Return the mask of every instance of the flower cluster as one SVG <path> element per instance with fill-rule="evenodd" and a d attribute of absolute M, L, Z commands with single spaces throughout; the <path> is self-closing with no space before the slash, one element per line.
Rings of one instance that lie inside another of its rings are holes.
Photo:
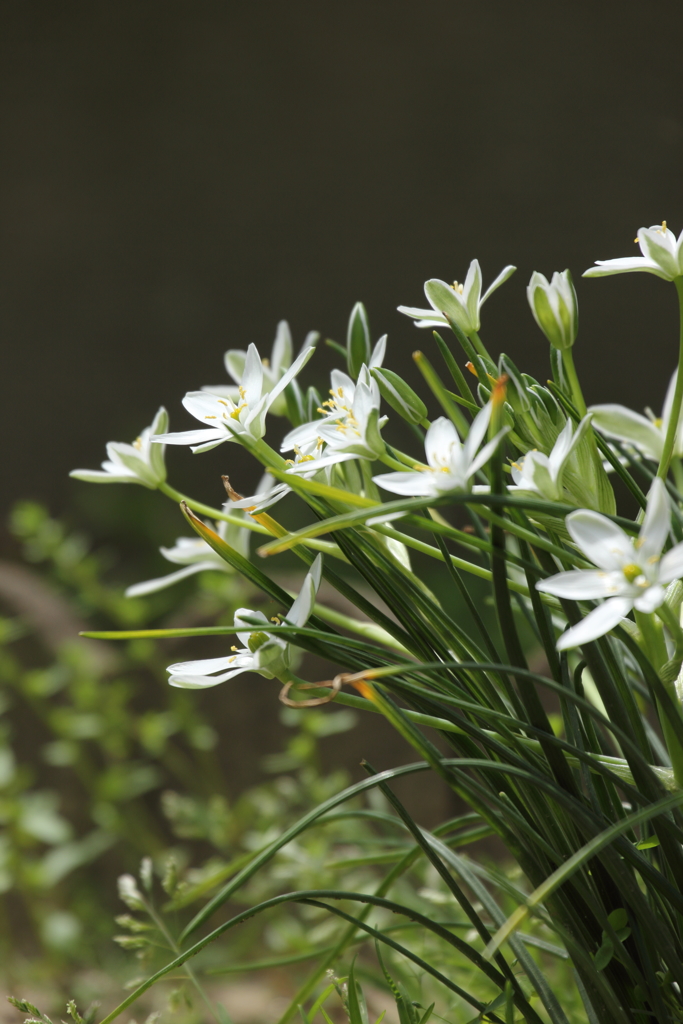
<path fill-rule="evenodd" d="M 682 544 L 668 549 L 672 505 L 663 481 L 671 460 L 683 480 L 683 392 L 674 373 L 660 417 L 642 415 L 615 403 L 585 407 L 570 354 L 578 333 L 578 301 L 570 271 L 556 272 L 550 279 L 535 270 L 526 291 L 533 317 L 551 344 L 554 385 L 546 386 L 519 372 L 507 355 L 494 364 L 479 337 L 482 305 L 516 270 L 507 265 L 483 294 L 480 264 L 474 259 L 462 285 L 432 278 L 423 285 L 430 308 L 398 307 L 421 327 L 452 327 L 473 361 L 467 364 L 478 378 L 476 401 L 460 372 L 453 373 L 459 396 L 427 378 L 445 413 L 429 421 L 426 403 L 396 373 L 383 367 L 387 346 L 386 334 L 373 345 L 366 310 L 359 302 L 352 311 L 348 329 L 346 370 L 332 369 L 327 398 L 309 388 L 305 398 L 297 378 L 313 356 L 319 335 L 310 331 L 296 357 L 287 321 L 279 323 L 270 357 L 262 358 L 254 344 L 225 352 L 224 363 L 232 383 L 208 386 L 186 393 L 183 405 L 202 427 L 170 433 L 163 408 L 132 445 L 110 443 L 102 470 L 75 470 L 73 477 L 93 482 L 134 482 L 175 495 L 166 483 L 164 444 L 189 445 L 193 452 L 205 452 L 227 441 L 243 444 L 263 463 L 266 473 L 252 496 L 242 498 L 230 489 L 229 514 L 218 524 L 216 537 L 242 556 L 249 557 L 249 526 L 286 495 L 314 481 L 336 495 L 346 491 L 377 502 L 379 513 L 366 517 L 364 529 L 374 531 L 375 541 L 406 566 L 410 536 L 383 533 L 379 529 L 402 512 L 382 514 L 381 492 L 444 503 L 450 493 L 489 494 L 492 485 L 487 466 L 494 456 L 502 461 L 510 499 L 527 505 L 538 529 L 548 529 L 556 549 L 558 536 L 598 568 L 563 571 L 539 581 L 536 588 L 550 599 L 602 602 L 557 639 L 561 651 L 608 634 L 629 613 L 652 615 L 662 608 L 666 586 L 683 575 Z M 243 646 L 227 657 L 171 666 L 171 683 L 180 686 L 211 686 L 249 669 L 273 676 L 287 673 L 288 643 L 268 633 L 262 612 L 241 609 L 235 619 Z M 598 447 L 600 435 L 627 444 L 627 456 L 656 463 L 660 470 L 650 489 L 645 517 L 636 540 L 614 522 L 615 498 Z M 683 233 L 677 240 L 665 223 L 638 231 L 641 256 L 599 262 L 584 277 L 641 270 L 678 283 L 683 277 Z M 206 539 L 180 538 L 172 548 L 161 548 L 163 557 L 181 567 L 171 574 L 128 587 L 129 597 L 151 593 L 203 570 L 234 570 Z M 382 433 L 390 417 L 382 411 L 382 400 L 424 438 L 424 462 L 388 445 Z M 307 618 L 320 580 L 319 557 L 287 619 L 300 626 Z M 265 441 L 268 414 L 289 419 L 291 425 L 275 448 Z M 497 379 L 499 391 L 507 380 L 507 400 L 495 416 L 490 394 Z M 246 629 L 245 617 L 263 623 L 263 629 Z M 376 473 L 377 462 L 391 471 Z M 469 422 L 462 408 L 474 414 Z"/>

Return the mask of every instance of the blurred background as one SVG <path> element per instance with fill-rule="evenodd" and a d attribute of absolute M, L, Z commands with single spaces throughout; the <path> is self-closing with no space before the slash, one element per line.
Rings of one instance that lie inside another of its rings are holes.
<path fill-rule="evenodd" d="M 537 0 L 512 5 L 489 0 L 380 0 L 342 4 L 131 0 L 48 3 L 27 0 L 3 4 L 0 14 L 0 121 L 4 155 L 0 166 L 2 377 L 2 504 L 6 508 L 19 496 L 41 498 L 57 510 L 78 507 L 87 488 L 66 478 L 74 466 L 99 466 L 106 440 L 132 440 L 163 402 L 176 430 L 194 423 L 179 404 L 184 392 L 223 379 L 223 350 L 270 344 L 279 318 L 288 318 L 297 341 L 311 328 L 342 341 L 351 304 L 366 302 L 374 334 L 389 333 L 392 365 L 408 367 L 411 351 L 432 341 L 395 311 L 398 304 L 420 305 L 426 277 L 461 278 L 475 255 L 488 281 L 508 262 L 520 270 L 487 307 L 481 335 L 531 373 L 546 374 L 546 345 L 526 309 L 524 289 L 532 270 L 581 272 L 597 259 L 631 254 L 637 227 L 666 219 L 677 234 L 682 228 L 683 103 L 678 62 L 683 12 L 678 2 L 575 2 L 562 9 Z M 675 360 L 675 293 L 656 278 L 638 275 L 578 283 L 582 327 L 575 355 L 589 399 L 658 407 Z M 224 448 L 195 459 L 184 449 L 171 453 L 174 478 L 217 500 L 210 474 L 228 471 L 238 452 Z M 309 372 L 324 380 L 323 358 Z"/>
<path fill-rule="evenodd" d="M 293 721 L 279 721 L 274 689 L 253 679 L 190 701 L 171 699 L 163 683 L 166 652 L 131 646 L 124 655 L 86 652 L 68 641 L 85 621 L 118 625 L 145 620 L 214 621 L 231 601 L 253 599 L 225 580 L 183 590 L 175 612 L 163 599 L 131 612 L 120 586 L 168 570 L 155 550 L 185 531 L 174 504 L 139 487 L 94 487 L 67 478 L 72 467 L 99 467 L 107 440 L 133 440 L 163 403 L 176 431 L 195 425 L 180 403 L 185 391 L 224 381 L 223 351 L 254 343 L 268 353 L 280 318 L 289 319 L 297 347 L 311 328 L 343 343 L 351 305 L 365 301 L 374 338 L 389 332 L 389 365 L 415 382 L 410 353 L 434 343 L 395 310 L 398 304 L 422 305 L 425 278 L 463 279 L 472 257 L 480 259 L 486 285 L 507 262 L 520 269 L 485 307 L 481 337 L 542 381 L 547 377 L 547 346 L 526 308 L 525 288 L 531 272 L 571 269 L 577 283 L 582 327 L 574 354 L 588 400 L 659 409 L 676 356 L 677 309 L 674 289 L 646 274 L 583 282 L 579 275 L 597 259 L 630 255 L 638 227 L 666 220 L 677 235 L 683 227 L 683 97 L 679 64 L 683 7 L 673 2 L 500 3 L 495 0 L 346 0 L 344 4 L 130 0 L 50 3 L 24 0 L 0 7 L 0 282 L 2 475 L 0 604 L 8 616 L 0 641 L 19 644 L 1 665 L 14 747 L 0 767 L 7 837 L 0 849 L 0 890 L 18 890 L 5 907 L 4 937 L 21 934 L 29 952 L 40 942 L 81 963 L 101 895 L 99 880 L 172 843 L 197 842 L 202 856 L 223 855 L 244 837 L 215 794 L 233 797 L 279 772 L 298 772 L 302 792 L 313 794 L 316 773 L 343 762 L 357 779 L 370 734 L 381 766 L 411 757 L 379 723 L 346 732 L 312 717 L 308 735 L 292 750 Z M 168 456 L 172 484 L 215 506 L 222 500 L 221 472 L 249 494 L 259 472 L 234 444 L 200 456 L 172 447 Z M 333 353 L 322 345 L 304 380 L 324 388 Z M 449 811 L 448 796 L 422 793 L 426 817 L 435 820 Z M 299 805 L 271 780 L 270 798 Z M 87 886 L 80 868 L 98 865 Z M 79 885 L 59 890 L 72 871 Z"/>

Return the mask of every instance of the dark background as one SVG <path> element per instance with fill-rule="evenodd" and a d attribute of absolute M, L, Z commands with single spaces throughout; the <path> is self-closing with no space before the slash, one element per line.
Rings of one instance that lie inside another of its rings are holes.
<path fill-rule="evenodd" d="M 546 345 L 526 310 L 525 287 L 533 268 L 547 273 L 569 266 L 577 276 L 597 258 L 630 255 L 637 227 L 666 219 L 677 234 L 683 226 L 681 180 L 683 125 L 680 55 L 683 6 L 677 2 L 577 2 L 569 4 L 390 0 L 282 3 L 278 2 L 5 2 L 0 9 L 0 119 L 3 157 L 0 170 L 2 374 L 2 507 L 25 495 L 47 500 L 54 512 L 77 508 L 89 486 L 67 479 L 69 468 L 99 466 L 107 439 L 131 440 L 163 401 L 177 430 L 195 425 L 179 404 L 184 391 L 223 379 L 222 352 L 254 341 L 269 349 L 278 318 L 288 317 L 299 342 L 310 327 L 342 341 L 350 305 L 360 297 L 368 304 L 374 335 L 390 332 L 390 366 L 410 370 L 410 351 L 433 343 L 394 309 L 400 303 L 422 305 L 422 283 L 428 276 L 462 279 L 472 257 L 480 258 L 486 283 L 509 261 L 520 270 L 486 306 L 482 334 L 493 350 L 506 349 L 524 369 L 546 377 Z M 647 274 L 578 283 L 582 325 L 576 356 L 588 399 L 658 407 L 676 359 L 675 290 Z M 236 445 L 194 458 L 185 448 L 170 452 L 174 481 L 216 503 L 218 473 L 229 470 L 253 484 L 256 470 L 242 461 Z M 307 371 L 306 381 L 323 380 L 328 352 Z"/>

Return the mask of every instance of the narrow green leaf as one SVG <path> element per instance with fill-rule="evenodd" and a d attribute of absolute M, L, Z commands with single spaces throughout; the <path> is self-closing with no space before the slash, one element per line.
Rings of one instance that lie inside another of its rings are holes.
<path fill-rule="evenodd" d="M 683 803 L 683 792 L 677 792 L 626 816 L 606 829 L 587 843 L 546 879 L 527 899 L 525 905 L 518 908 L 498 931 L 485 950 L 485 956 L 489 959 L 518 928 L 534 907 L 548 898 L 560 886 L 564 883 L 589 860 L 611 843 L 624 832 L 656 816 L 665 814 Z"/>

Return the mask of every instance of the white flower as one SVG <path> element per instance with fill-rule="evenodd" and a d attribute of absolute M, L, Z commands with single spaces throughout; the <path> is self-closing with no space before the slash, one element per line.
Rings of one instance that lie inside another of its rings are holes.
<path fill-rule="evenodd" d="M 596 261 L 596 266 L 590 268 L 584 273 L 583 277 L 598 277 L 627 272 L 643 271 L 654 274 L 665 280 L 672 280 L 683 275 L 683 231 L 678 239 L 667 227 L 665 220 L 661 225 L 654 225 L 648 228 L 640 228 L 636 239 L 643 255 L 639 257 L 628 257 Z"/>
<path fill-rule="evenodd" d="M 466 441 L 462 443 L 455 427 L 446 417 L 437 418 L 430 426 L 425 437 L 425 450 L 428 466 L 416 466 L 413 471 L 397 472 L 375 476 L 373 481 L 381 487 L 396 494 L 415 496 L 434 496 L 456 490 L 469 490 L 471 477 L 490 459 L 505 429 L 478 451 L 488 429 L 492 408 L 490 402 L 479 411 L 472 424 Z"/>
<path fill-rule="evenodd" d="M 636 447 L 648 458 L 656 462 L 661 459 L 665 437 L 668 429 L 678 373 L 674 372 L 669 384 L 660 418 L 656 418 L 650 409 L 646 409 L 647 417 L 618 404 L 603 404 L 590 407 L 589 411 L 593 416 L 593 426 L 606 436 L 621 440 Z M 683 412 L 682 410 L 675 439 L 673 454 L 677 457 L 683 457 Z"/>
<path fill-rule="evenodd" d="M 261 359 L 263 370 L 263 393 L 271 392 L 290 366 L 292 361 L 293 349 L 291 333 L 287 320 L 281 320 L 278 324 L 270 358 Z M 201 390 L 222 397 L 229 397 L 235 405 L 239 405 L 240 399 L 239 386 L 243 384 L 247 355 L 247 351 L 230 349 L 224 355 L 225 368 L 236 385 L 221 385 L 203 386 Z M 286 415 L 287 406 L 284 394 L 280 393 L 268 410 L 275 415 Z M 319 338 L 318 332 L 309 332 L 304 341 L 302 351 L 314 346 Z"/>
<path fill-rule="evenodd" d="M 192 575 L 207 570 L 215 570 L 232 573 L 234 569 L 201 538 L 179 537 L 172 548 L 160 547 L 160 552 L 168 561 L 184 567 L 168 575 L 132 585 L 125 592 L 125 597 L 137 597 L 156 592 L 166 588 Z M 249 530 L 224 521 L 213 524 L 206 524 L 214 528 L 218 535 L 240 553 L 247 556 L 249 544 Z"/>
<path fill-rule="evenodd" d="M 578 303 L 570 272 L 566 269 L 563 273 L 555 272 L 550 283 L 542 273 L 534 271 L 527 289 L 527 298 L 534 318 L 552 346 L 560 350 L 571 348 L 575 342 L 578 331 Z"/>
<path fill-rule="evenodd" d="M 537 589 L 561 598 L 576 600 L 607 599 L 558 639 L 557 649 L 564 650 L 592 641 L 610 631 L 634 608 L 641 612 L 652 613 L 665 599 L 665 585 L 683 576 L 683 543 L 679 543 L 662 556 L 662 551 L 670 530 L 670 505 L 664 482 L 656 478 L 649 492 L 645 517 L 637 540 L 633 539 L 609 519 L 594 511 L 582 510 L 571 513 L 566 519 L 567 528 L 575 544 L 598 568 L 594 570 L 576 570 L 560 573 L 537 583 Z"/>
<path fill-rule="evenodd" d="M 168 416 L 166 411 L 162 406 L 158 411 L 150 427 L 146 427 L 132 444 L 109 442 L 106 447 L 108 458 L 102 464 L 102 470 L 91 470 L 79 469 L 71 471 L 70 476 L 80 480 L 96 483 L 136 483 L 154 489 L 167 478 L 164 460 L 164 448 L 152 443 L 168 428 Z"/>
<path fill-rule="evenodd" d="M 280 394 L 313 355 L 314 348 L 310 346 L 302 351 L 294 362 L 283 374 L 270 391 L 264 389 L 264 368 L 255 345 L 251 344 L 248 348 L 237 398 L 222 397 L 203 391 L 190 392 L 183 398 L 183 405 L 196 419 L 205 424 L 205 428 L 161 435 L 155 440 L 178 445 L 191 445 L 194 453 L 207 451 L 226 441 L 231 441 L 241 434 L 249 435 L 253 440 L 260 440 L 265 434 L 266 415 Z"/>
<path fill-rule="evenodd" d="M 379 432 L 388 417 L 379 418 L 380 392 L 377 383 L 364 364 L 355 385 L 348 375 L 338 370 L 332 370 L 331 378 L 330 398 L 324 402 L 320 412 L 324 413 L 323 418 L 297 427 L 286 435 L 281 446 L 281 451 L 301 449 L 320 439 L 328 445 L 316 462 L 317 469 L 354 458 L 376 459 L 383 454 L 385 447 Z M 304 460 L 299 464 L 293 465 L 291 472 L 307 472 Z"/>
<path fill-rule="evenodd" d="M 423 287 L 431 308 L 425 309 L 403 306 L 398 307 L 399 311 L 417 320 L 417 327 L 438 327 L 448 323 L 443 313 L 447 313 L 468 336 L 480 329 L 480 308 L 495 290 L 510 277 L 516 268 L 510 265 L 505 267 L 482 296 L 482 277 L 479 263 L 476 259 L 471 262 L 464 284 L 459 284 L 455 281 L 452 286 L 439 279 L 428 280 Z"/>
<path fill-rule="evenodd" d="M 544 454 L 536 450 L 531 451 L 517 462 L 512 464 L 512 476 L 515 483 L 508 487 L 511 492 L 522 491 L 532 494 L 537 494 L 551 501 L 560 501 L 564 497 L 562 479 L 567 462 L 570 456 L 590 425 L 591 415 L 582 419 L 574 432 L 572 420 L 567 421 L 549 455 Z"/>
<path fill-rule="evenodd" d="M 243 627 L 236 633 L 243 646 L 239 648 L 234 646 L 231 656 L 172 664 L 168 668 L 170 685 L 181 688 L 197 689 L 211 687 L 224 682 L 244 672 L 253 671 L 267 678 L 277 677 L 288 669 L 290 657 L 290 643 L 281 636 L 275 636 L 267 632 L 270 623 L 262 613 L 240 607 L 235 614 L 235 627 Z M 322 559 L 318 554 L 305 578 L 300 592 L 284 619 L 288 624 L 301 627 L 305 625 L 312 611 L 321 579 Z M 261 630 L 251 622 L 244 622 L 245 618 L 258 620 L 265 627 Z"/>

